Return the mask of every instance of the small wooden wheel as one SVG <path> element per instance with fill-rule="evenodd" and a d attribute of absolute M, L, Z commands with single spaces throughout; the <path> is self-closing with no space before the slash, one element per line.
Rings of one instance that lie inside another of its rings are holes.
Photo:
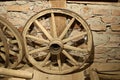
<path fill-rule="evenodd" d="M 5 66 L 3 67 L 7 67 L 9 63 L 8 64 L 9 60 L 9 49 L 6 38 L 5 38 L 4 34 L 0 28 L 0 58 L 1 56 L 0 61 L 2 64 L 0 64 L 0 67 Z M 2 48 L 6 50 L 5 51 L 1 51 Z M 3 64 L 4 64 L 4 65 L 3 66 Z"/>
<path fill-rule="evenodd" d="M 93 45 L 92 40 L 92 35 L 90 30 L 86 22 L 77 14 L 71 11 L 65 9 L 53 8 L 49 8 L 51 9 L 47 9 L 43 10 L 35 15 L 31 18 L 29 20 L 26 24 L 24 29 L 23 32 L 23 36 L 25 44 L 26 56 L 29 61 L 32 64 L 40 70 L 47 73 L 58 74 L 64 74 L 72 72 L 83 68 L 88 58 L 91 54 L 92 46 Z M 58 35 L 59 29 L 60 28 L 56 26 L 55 19 L 56 16 L 66 17 L 66 24 L 65 29 L 60 33 L 62 34 Z M 76 26 L 77 24 L 77 28 Z"/>
<path fill-rule="evenodd" d="M 4 58 L 3 60 L 6 60 L 4 62 L 8 65 L 6 67 L 10 68 L 14 68 L 19 64 L 22 59 L 23 55 L 23 43 L 21 35 L 19 33 L 16 28 L 14 28 L 12 24 L 8 21 L 2 17 L 0 17 L 0 32 L 4 34 L 3 35 L 0 35 L 1 36 L 0 47 L 1 58 L 5 57 Z M 5 53 L 5 56 L 4 54 L 3 56 L 1 52 Z M 3 36 L 4 35 L 4 38 Z"/>

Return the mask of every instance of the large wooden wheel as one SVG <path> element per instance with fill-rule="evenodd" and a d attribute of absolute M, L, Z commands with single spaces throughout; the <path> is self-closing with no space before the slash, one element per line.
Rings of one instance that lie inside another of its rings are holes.
<path fill-rule="evenodd" d="M 92 54 L 91 51 L 93 47 L 92 46 L 92 35 L 90 30 L 86 22 L 77 14 L 71 11 L 65 9 L 53 8 L 49 8 L 51 9 L 47 9 L 43 10 L 32 17 L 29 20 L 26 24 L 24 29 L 23 32 L 23 36 L 25 44 L 26 56 L 30 63 L 32 64 L 40 70 L 47 73 L 58 74 L 64 74 L 69 73 L 74 71 L 83 69 L 83 68 L 85 64 L 88 60 L 89 56 Z M 59 27 L 56 26 L 55 19 L 56 16 L 61 16 L 66 18 L 66 24 L 65 28 L 59 36 Z"/>
<path fill-rule="evenodd" d="M 20 34 L 14 26 L 13 28 L 13 25 L 8 21 L 2 17 L 0 17 L 0 34 L 2 33 L 2 35 L 0 35 L 1 37 L 0 44 L 0 59 L 4 61 L 5 62 L 0 62 L 4 64 L 5 63 L 8 65 L 5 65 L 6 67 L 11 68 L 16 68 L 16 67 L 20 62 L 22 60 L 24 48 L 23 47 L 23 43 L 22 38 Z"/>

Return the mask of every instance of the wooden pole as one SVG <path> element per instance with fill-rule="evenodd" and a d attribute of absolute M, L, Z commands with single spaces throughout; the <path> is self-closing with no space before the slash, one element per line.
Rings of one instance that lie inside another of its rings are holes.
<path fill-rule="evenodd" d="M 33 74 L 29 72 L 20 70 L 15 70 L 3 68 L 0 68 L 0 75 L 10 76 L 15 77 L 21 78 L 30 79 L 33 77 Z"/>

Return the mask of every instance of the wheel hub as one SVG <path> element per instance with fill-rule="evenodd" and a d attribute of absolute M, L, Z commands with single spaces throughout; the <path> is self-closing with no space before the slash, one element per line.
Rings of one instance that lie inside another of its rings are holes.
<path fill-rule="evenodd" d="M 53 40 L 55 41 L 50 42 L 49 49 L 51 54 L 56 55 L 60 53 L 61 53 L 61 52 L 63 48 L 63 43 L 62 42 L 58 40 Z"/>

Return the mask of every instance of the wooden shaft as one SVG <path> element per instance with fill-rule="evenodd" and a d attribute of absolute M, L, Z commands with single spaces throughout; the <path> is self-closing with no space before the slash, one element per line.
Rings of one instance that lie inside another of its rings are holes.
<path fill-rule="evenodd" d="M 27 72 L 28 71 L 16 70 L 8 69 L 4 68 L 0 68 L 0 75 L 3 75 L 16 77 L 20 78 L 31 79 L 33 77 L 33 73 Z"/>

